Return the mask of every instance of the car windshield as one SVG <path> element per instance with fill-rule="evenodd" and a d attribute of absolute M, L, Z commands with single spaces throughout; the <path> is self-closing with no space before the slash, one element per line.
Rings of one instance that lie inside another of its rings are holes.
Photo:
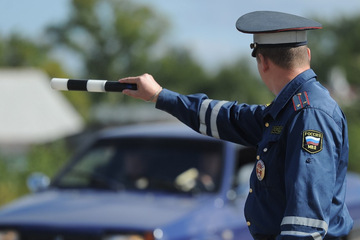
<path fill-rule="evenodd" d="M 223 155 L 222 148 L 222 144 L 216 141 L 208 141 L 161 138 L 128 138 L 117 140 L 103 140 L 98 142 L 69 164 L 54 182 L 53 186 L 61 188 L 89 188 L 123 190 L 152 191 L 167 191 L 179 193 L 194 193 L 217 192 L 221 184 L 220 183 L 223 165 L 222 160 Z"/>

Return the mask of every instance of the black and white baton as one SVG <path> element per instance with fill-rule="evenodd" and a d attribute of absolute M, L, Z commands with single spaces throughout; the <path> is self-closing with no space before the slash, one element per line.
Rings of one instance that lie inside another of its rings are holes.
<path fill-rule="evenodd" d="M 87 80 L 75 79 L 55 78 L 51 78 L 51 87 L 56 90 L 69 91 L 77 91 L 100 92 L 121 92 L 125 89 L 137 90 L 137 85 L 135 84 L 121 83 L 117 81 L 99 80 L 95 80 L 89 79 Z"/>

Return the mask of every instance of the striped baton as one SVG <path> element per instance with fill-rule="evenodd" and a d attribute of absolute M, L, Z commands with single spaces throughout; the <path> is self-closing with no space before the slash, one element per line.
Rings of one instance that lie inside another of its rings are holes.
<path fill-rule="evenodd" d="M 55 78 L 51 78 L 51 87 L 56 90 L 69 91 L 77 91 L 100 92 L 121 92 L 125 89 L 137 90 L 137 85 L 133 84 L 121 83 L 117 81 L 99 80 L 95 80 L 89 79 L 87 80 L 75 79 Z"/>

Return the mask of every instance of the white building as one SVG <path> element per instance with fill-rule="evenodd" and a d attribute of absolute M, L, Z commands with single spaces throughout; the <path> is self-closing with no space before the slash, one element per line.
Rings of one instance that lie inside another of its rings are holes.
<path fill-rule="evenodd" d="M 60 92 L 51 89 L 49 77 L 42 71 L 34 69 L 28 69 L 14 68 L 12 69 L 0 69 L 0 145 L 1 149 L 18 148 L 25 147 L 31 144 L 36 144 L 50 142 L 79 132 L 83 129 L 84 125 L 82 117 L 77 113 L 73 107 Z"/>

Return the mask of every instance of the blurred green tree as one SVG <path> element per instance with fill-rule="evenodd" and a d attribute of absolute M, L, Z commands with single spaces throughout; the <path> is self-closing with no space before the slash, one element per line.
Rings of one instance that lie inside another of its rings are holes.
<path fill-rule="evenodd" d="M 319 75 L 323 77 L 323 81 L 327 81 L 329 73 L 330 73 L 332 68 L 336 67 L 340 67 L 345 70 L 347 79 L 352 84 L 359 85 L 360 81 L 359 77 L 360 73 L 360 46 L 358 43 L 360 40 L 360 15 L 358 16 L 345 16 L 335 21 L 332 19 L 331 21 L 327 20 L 320 20 L 323 24 L 323 30 L 312 32 L 310 35 L 311 48 L 313 53 L 313 64 Z"/>
<path fill-rule="evenodd" d="M 72 0 L 71 13 L 69 18 L 64 22 L 48 28 L 47 35 L 50 43 L 54 49 L 61 48 L 77 56 L 82 64 L 82 73 L 76 78 L 82 78 L 116 80 L 122 76 L 135 75 L 145 71 L 150 60 L 151 62 L 150 54 L 156 44 L 167 29 L 168 22 L 164 19 L 160 17 L 148 7 L 144 6 L 139 6 L 132 2 L 127 0 L 91 0 L 87 1 L 77 0 Z M 91 94 L 92 104 L 101 101 L 117 102 L 121 98 L 125 98 L 120 94 Z"/>
<path fill-rule="evenodd" d="M 0 38 L 0 66 L 5 67 L 33 67 L 42 69 L 49 74 L 54 75 L 64 75 L 65 73 L 60 63 L 49 56 L 49 47 L 41 43 L 26 38 L 18 34 L 13 34 L 8 37 Z"/>
<path fill-rule="evenodd" d="M 217 75 L 215 75 L 213 82 L 208 91 L 212 98 L 217 98 L 247 103 L 252 104 L 266 104 L 271 102 L 274 97 L 270 91 L 266 88 L 265 84 L 261 81 L 260 77 L 254 70 L 256 66 L 256 62 L 252 63 L 245 59 L 240 59 L 232 64 L 221 68 Z M 254 63 L 254 66 L 249 65 Z"/>
<path fill-rule="evenodd" d="M 183 94 L 189 94 L 205 90 L 205 86 L 210 85 L 209 80 L 209 76 L 201 65 L 195 61 L 191 54 L 189 50 L 178 48 L 172 48 L 165 53 L 162 57 L 152 62 L 150 68 L 151 73 L 158 82 L 165 87 L 172 90 L 177 91 Z"/>
<path fill-rule="evenodd" d="M 357 102 L 350 106 L 347 106 L 344 110 L 345 113 L 348 121 L 349 141 L 349 169 L 353 171 L 358 172 L 360 173 L 360 149 L 358 145 L 359 145 L 360 137 L 360 111 L 358 107 L 360 103 L 359 99 Z"/>
<path fill-rule="evenodd" d="M 349 153 L 349 169 L 355 171 L 360 172 L 360 152 L 357 146 L 360 141 L 360 113 L 358 93 L 360 84 L 360 44 L 360 15 L 356 16 L 344 16 L 336 20 L 319 20 L 323 25 L 323 30 L 312 32 L 309 36 L 311 44 L 312 54 L 312 62 L 313 67 L 319 76 L 319 80 L 325 84 L 333 94 L 338 101 L 348 119 L 350 152 Z M 346 92 L 342 99 L 337 99 L 336 91 L 344 89 L 335 89 L 343 87 L 341 85 L 334 88 L 332 80 L 339 83 L 340 79 L 332 79 L 331 74 L 335 68 L 343 70 L 344 76 L 343 76 L 350 85 L 349 91 Z"/>
<path fill-rule="evenodd" d="M 43 173 L 52 178 L 55 174 L 70 156 L 72 152 L 63 139 L 55 142 L 42 145 L 37 145 L 31 147 L 27 156 L 21 156 L 17 155 L 11 156 L 4 156 L 0 153 L 0 206 L 9 202 L 25 194 L 29 193 L 29 189 L 27 188 L 26 181 L 30 174 L 37 172 Z"/>
<path fill-rule="evenodd" d="M 168 49 L 160 46 L 162 37 L 164 36 L 169 25 L 168 21 L 149 7 L 141 6 L 127 0 L 93 0 L 89 1 L 73 0 L 71 15 L 66 21 L 54 26 L 49 27 L 47 31 L 49 42 L 53 49 L 63 49 L 78 57 L 82 63 L 81 78 L 103 79 L 116 80 L 121 77 L 141 74 L 145 72 L 151 73 L 162 86 L 186 94 L 197 92 L 207 92 L 213 97 L 225 98 L 230 96 L 234 99 L 243 100 L 250 100 L 254 102 L 268 102 L 268 96 L 248 66 L 245 60 L 239 61 L 231 67 L 225 66 L 217 75 L 206 73 L 202 65 L 195 61 L 190 51 L 182 46 Z M 103 94 L 99 93 L 91 93 L 90 105 L 95 105 L 103 101 L 116 105 L 120 101 L 124 103 L 134 100 L 120 94 L 114 93 Z M 69 92 L 65 95 L 73 101 L 77 107 L 76 98 L 80 93 Z"/>

